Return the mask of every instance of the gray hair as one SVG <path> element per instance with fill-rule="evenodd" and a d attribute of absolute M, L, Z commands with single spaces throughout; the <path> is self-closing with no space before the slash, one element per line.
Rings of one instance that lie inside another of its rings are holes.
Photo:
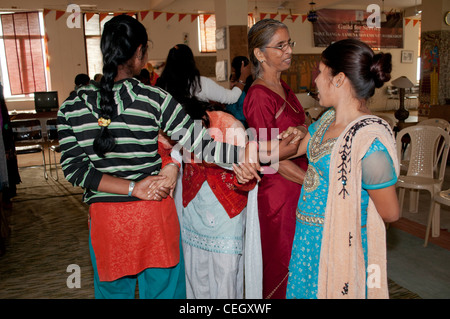
<path fill-rule="evenodd" d="M 278 29 L 283 28 L 287 29 L 287 26 L 283 23 L 277 20 L 271 19 L 263 19 L 258 22 L 251 27 L 248 34 L 248 55 L 253 67 L 253 72 L 256 78 L 260 74 L 261 70 L 261 63 L 256 57 L 254 53 L 254 49 L 257 48 L 264 52 L 265 47 L 267 46 Z"/>

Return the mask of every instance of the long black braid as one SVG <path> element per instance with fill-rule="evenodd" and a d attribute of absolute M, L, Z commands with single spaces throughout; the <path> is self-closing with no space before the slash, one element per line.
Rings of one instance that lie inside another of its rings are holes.
<path fill-rule="evenodd" d="M 145 28 L 139 21 L 127 15 L 120 15 L 113 18 L 105 24 L 100 45 L 103 57 L 103 77 L 100 84 L 100 92 L 101 98 L 100 102 L 101 110 L 98 117 L 107 121 L 111 121 L 114 109 L 116 105 L 113 91 L 114 81 L 117 75 L 119 65 L 125 65 L 134 55 L 138 47 L 142 44 L 142 54 L 144 55 L 147 48 L 148 36 Z M 107 125 L 100 127 L 100 131 L 94 141 L 93 147 L 96 154 L 103 158 L 107 153 L 113 150 L 115 146 L 115 139 Z"/>

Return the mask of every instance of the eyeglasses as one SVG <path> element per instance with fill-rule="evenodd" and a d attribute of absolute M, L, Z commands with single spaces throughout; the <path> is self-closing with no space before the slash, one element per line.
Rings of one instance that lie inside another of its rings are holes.
<path fill-rule="evenodd" d="M 286 51 L 288 47 L 294 48 L 296 44 L 295 40 L 294 42 L 288 42 L 283 44 L 279 46 L 271 47 L 267 46 L 266 48 L 272 48 L 280 50 L 284 52 Z"/>

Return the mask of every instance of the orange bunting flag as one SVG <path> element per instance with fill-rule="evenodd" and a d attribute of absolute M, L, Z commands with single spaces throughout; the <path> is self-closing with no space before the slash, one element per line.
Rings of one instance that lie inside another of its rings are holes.
<path fill-rule="evenodd" d="M 408 25 L 411 20 L 412 19 L 405 19 L 405 26 Z"/>
<path fill-rule="evenodd" d="M 166 13 L 166 21 L 169 21 L 172 17 L 174 14 L 175 13 Z"/>
<path fill-rule="evenodd" d="M 86 15 L 86 20 L 88 21 L 93 17 L 95 13 L 89 12 L 87 12 Z"/>
<path fill-rule="evenodd" d="M 178 20 L 179 22 L 187 15 L 185 14 L 179 14 L 179 18 Z"/>
<path fill-rule="evenodd" d="M 109 15 L 108 14 L 108 13 L 100 13 L 99 16 L 99 20 L 100 22 Z"/>
<path fill-rule="evenodd" d="M 307 15 L 302 15 L 302 23 L 305 22 L 306 18 L 307 20 Z"/>
<path fill-rule="evenodd" d="M 273 19 L 279 14 L 275 13 L 271 13 L 270 16 L 271 19 Z"/>
<path fill-rule="evenodd" d="M 44 17 L 52 10 L 49 9 L 44 9 L 43 12 Z"/>
<path fill-rule="evenodd" d="M 191 17 L 191 22 L 192 22 L 200 15 L 198 14 L 192 14 Z"/>
<path fill-rule="evenodd" d="M 298 17 L 298 15 L 291 15 L 293 23 L 294 21 L 295 23 L 295 21 Z"/>
<path fill-rule="evenodd" d="M 157 11 L 153 12 L 153 19 L 155 20 L 158 16 L 162 14 L 162 12 L 155 12 Z"/>
<path fill-rule="evenodd" d="M 419 20 L 413 20 L 413 26 L 417 26 L 415 25 L 421 21 Z"/>
<path fill-rule="evenodd" d="M 148 15 L 149 11 L 150 10 L 145 10 L 147 11 L 142 11 L 140 12 L 141 20 L 144 20 L 147 15 Z"/>
<path fill-rule="evenodd" d="M 204 14 L 204 22 L 206 22 L 209 18 L 211 15 L 212 14 Z"/>
<path fill-rule="evenodd" d="M 281 14 L 281 22 L 282 22 L 287 18 L 288 14 Z"/>
<path fill-rule="evenodd" d="M 260 13 L 260 20 L 263 20 L 267 14 L 268 13 Z"/>
<path fill-rule="evenodd" d="M 57 20 L 66 13 L 65 12 L 65 11 L 60 10 L 56 10 L 56 20 Z"/>

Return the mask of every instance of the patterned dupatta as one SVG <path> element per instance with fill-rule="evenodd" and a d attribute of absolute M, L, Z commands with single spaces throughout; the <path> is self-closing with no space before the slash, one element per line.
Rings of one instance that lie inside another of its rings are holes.
<path fill-rule="evenodd" d="M 383 120 L 375 116 L 368 115 L 360 117 L 348 125 L 344 132 L 339 136 L 331 153 L 330 166 L 330 183 L 326 208 L 319 269 L 318 298 L 335 299 L 339 298 L 350 299 L 380 299 L 389 297 L 387 283 L 385 225 L 370 198 L 368 208 L 367 217 L 368 266 L 366 270 L 361 240 L 361 161 L 375 138 L 385 145 L 394 163 L 397 175 L 399 168 L 394 137 L 389 125 Z"/>

